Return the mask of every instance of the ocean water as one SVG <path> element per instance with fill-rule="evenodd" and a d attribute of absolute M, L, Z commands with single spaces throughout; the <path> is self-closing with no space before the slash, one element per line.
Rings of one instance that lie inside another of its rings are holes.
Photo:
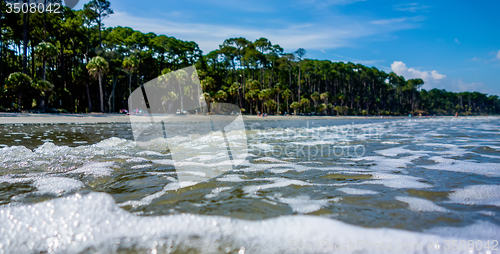
<path fill-rule="evenodd" d="M 0 253 L 312 253 L 500 253 L 500 117 L 472 117 L 467 118 L 386 119 L 286 121 L 246 121 L 246 154 L 233 169 L 202 182 L 186 186 L 180 185 L 171 152 L 166 148 L 166 141 L 160 139 L 152 146 L 139 146 L 134 142 L 130 124 L 4 125 L 0 125 Z M 194 169 L 214 167 L 226 163 L 208 152 L 215 137 L 200 140 L 191 150 L 192 155 L 184 164 Z M 204 172 L 192 170 L 183 173 L 196 175 Z M 179 125 L 192 123 L 174 122 Z"/>

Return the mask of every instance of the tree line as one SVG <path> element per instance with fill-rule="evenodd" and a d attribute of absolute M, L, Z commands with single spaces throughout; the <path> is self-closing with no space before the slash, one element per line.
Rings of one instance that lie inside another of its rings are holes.
<path fill-rule="evenodd" d="M 424 83 L 421 79 L 406 79 L 392 72 L 387 73 L 374 67 L 369 67 L 359 64 L 306 58 L 306 49 L 300 48 L 293 52 L 285 52 L 283 48 L 265 38 L 251 41 L 241 37 L 225 39 L 216 50 L 203 54 L 197 43 L 154 33 L 143 33 L 128 27 L 105 27 L 103 21 L 114 12 L 107 0 L 91 0 L 82 10 L 62 9 L 61 13 L 6 13 L 6 4 L 1 2 L 0 77 L 0 110 L 14 111 L 27 110 L 57 112 L 116 112 L 127 107 L 127 100 L 132 91 L 147 82 L 169 72 L 195 65 L 200 79 L 204 97 L 208 103 L 235 103 L 246 113 L 265 112 L 271 114 L 293 113 L 298 114 L 353 115 L 456 114 L 500 114 L 500 97 L 476 92 L 466 92 L 456 93 L 435 89 L 428 91 L 421 88 Z M 43 0 L 53 3 L 60 0 Z"/>

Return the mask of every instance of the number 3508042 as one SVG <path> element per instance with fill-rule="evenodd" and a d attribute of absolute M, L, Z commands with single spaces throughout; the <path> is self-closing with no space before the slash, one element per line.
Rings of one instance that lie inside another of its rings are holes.
<path fill-rule="evenodd" d="M 35 12 L 42 13 L 46 12 L 51 13 L 61 13 L 62 8 L 60 3 L 47 3 L 46 5 L 42 3 L 7 3 L 6 6 L 7 7 L 6 12 L 9 13 L 37 13 Z"/>

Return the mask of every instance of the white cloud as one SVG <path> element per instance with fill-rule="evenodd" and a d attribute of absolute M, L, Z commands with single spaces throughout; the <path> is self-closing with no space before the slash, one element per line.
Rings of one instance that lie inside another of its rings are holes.
<path fill-rule="evenodd" d="M 426 6 L 420 5 L 417 3 L 411 3 L 407 4 L 399 5 L 395 6 L 395 9 L 401 11 L 407 11 L 412 12 L 423 11 L 429 8 L 430 8 L 430 6 Z"/>
<path fill-rule="evenodd" d="M 366 0 L 307 0 L 302 3 L 309 5 L 317 5 L 317 7 L 325 7 L 333 5 L 346 5 L 351 4 L 357 2 L 364 1 Z"/>
<path fill-rule="evenodd" d="M 352 47 L 356 39 L 369 37 L 375 35 L 386 34 L 394 31 L 413 28 L 413 24 L 402 21 L 399 25 L 384 24 L 374 25 L 367 21 L 352 19 L 346 16 L 338 17 L 334 20 L 326 21 L 319 23 L 293 23 L 289 22 L 277 23 L 272 27 L 263 28 L 260 23 L 244 24 L 220 24 L 205 22 L 190 22 L 185 20 L 160 18 L 138 17 L 125 12 L 117 12 L 105 20 L 106 25 L 110 27 L 117 26 L 126 26 L 145 33 L 150 32 L 172 36 L 182 40 L 195 41 L 205 53 L 218 49 L 225 39 L 233 37 L 244 37 L 250 40 L 254 40 L 263 37 L 267 38 L 274 44 L 278 44 L 283 47 L 286 51 L 295 50 L 301 47 L 308 47 L 305 49 L 331 49 L 341 47 Z M 330 23 L 335 25 L 325 25 Z M 411 17 L 409 21 L 414 20 Z"/>
<path fill-rule="evenodd" d="M 423 88 L 429 90 L 433 88 L 444 89 L 448 91 L 457 92 L 479 92 L 487 94 L 498 94 L 498 91 L 495 92 L 495 91 L 488 87 L 482 82 L 473 82 L 469 83 L 465 82 L 461 79 L 446 79 L 444 80 L 438 84 L 433 84 L 425 86 L 425 84 Z"/>
<path fill-rule="evenodd" d="M 405 77 L 407 79 L 421 78 L 426 83 L 433 83 L 443 79 L 446 78 L 446 75 L 441 74 L 436 71 L 437 70 L 429 71 L 423 71 L 417 70 L 413 68 L 408 68 L 404 62 L 400 61 L 394 61 L 391 65 L 391 67 L 392 71 L 398 75 Z"/>
<path fill-rule="evenodd" d="M 389 19 L 375 20 L 370 22 L 371 24 L 380 25 L 388 25 L 392 24 L 405 22 L 407 21 L 411 21 L 416 22 L 425 20 L 426 19 L 422 16 L 414 16 L 416 17 L 412 17 L 394 18 Z"/>
<path fill-rule="evenodd" d="M 496 56 L 498 60 L 499 58 L 500 60 L 500 50 L 499 50 Z"/>
<path fill-rule="evenodd" d="M 458 44 L 460 44 L 459 40 L 456 38 L 455 37 L 455 42 Z"/>
<path fill-rule="evenodd" d="M 452 89 L 456 91 L 462 92 L 463 91 L 474 91 L 486 93 L 490 92 L 490 88 L 489 90 L 482 82 L 464 83 L 462 79 L 457 79 L 452 82 Z"/>

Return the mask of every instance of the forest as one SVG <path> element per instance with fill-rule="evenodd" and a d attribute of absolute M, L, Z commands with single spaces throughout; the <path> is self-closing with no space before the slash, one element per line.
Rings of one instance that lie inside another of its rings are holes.
<path fill-rule="evenodd" d="M 207 53 L 202 52 L 196 42 L 182 40 L 166 35 L 139 32 L 128 27 L 105 27 L 106 18 L 114 13 L 108 0 L 91 0 L 81 11 L 63 7 L 59 13 L 38 12 L 30 13 L 7 13 L 6 3 L 1 1 L 0 76 L 0 111 L 17 112 L 66 112 L 70 113 L 117 112 L 128 107 L 127 100 L 131 92 L 145 83 L 163 74 L 195 65 L 206 101 L 210 103 L 235 103 L 246 115 L 264 111 L 269 114 L 285 114 L 354 115 L 405 115 L 412 114 L 463 115 L 500 114 L 500 101 L 498 96 L 474 92 L 463 92 L 457 93 L 435 89 L 428 91 L 421 88 L 424 83 L 422 79 L 406 79 L 395 74 L 359 64 L 310 59 L 306 57 L 306 50 L 302 48 L 289 52 L 264 37 L 253 41 L 242 38 L 229 38 L 221 42 L 219 48 Z M 61 2 L 57 0 L 46 0 L 46 2 Z"/>

